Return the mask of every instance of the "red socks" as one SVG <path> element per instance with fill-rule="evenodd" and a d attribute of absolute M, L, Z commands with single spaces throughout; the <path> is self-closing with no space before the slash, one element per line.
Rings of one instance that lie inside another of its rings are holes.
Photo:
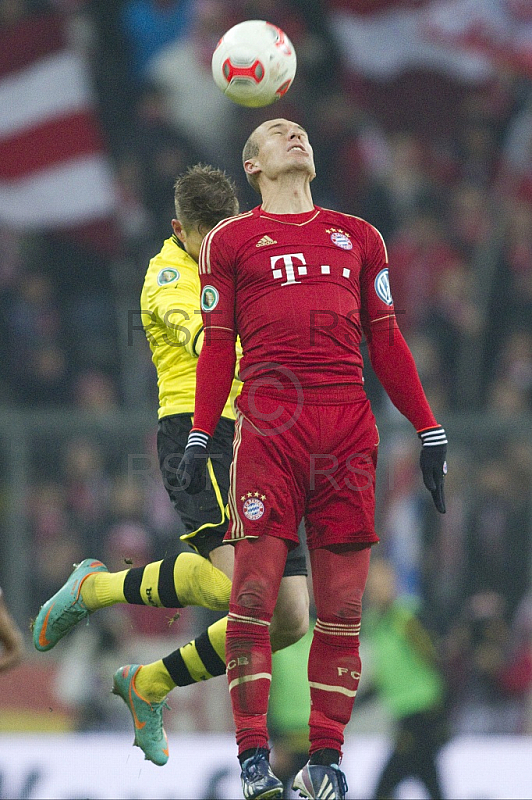
<path fill-rule="evenodd" d="M 360 619 L 347 622 L 329 621 L 318 618 L 314 631 L 309 660 L 308 672 L 311 698 L 310 729 L 311 753 L 324 748 L 330 748 L 341 751 L 344 739 L 343 731 L 350 718 L 360 678 L 359 637 Z"/>
<path fill-rule="evenodd" d="M 261 619 L 254 611 L 252 617 L 248 609 L 231 605 L 228 621 L 226 639 L 226 660 L 229 688 L 236 730 L 236 737 L 239 753 L 251 748 L 264 747 L 268 748 L 268 735 L 266 721 L 271 678 L 271 648 L 269 634 L 269 620 Z"/>
<path fill-rule="evenodd" d="M 275 606 L 288 549 L 285 540 L 265 535 L 255 540 L 242 540 L 235 545 L 235 562 L 226 638 L 226 659 L 228 680 L 239 754 L 251 748 L 263 747 L 269 750 L 266 720 L 271 679 L 271 647 L 269 635 L 269 626 Z"/>
<path fill-rule="evenodd" d="M 345 726 L 350 718 L 360 678 L 359 638 L 362 600 L 369 568 L 371 547 L 356 547 L 341 545 L 310 551 L 314 593 L 318 618 L 315 626 L 308 667 L 311 698 L 310 731 L 310 754 L 325 748 L 340 751 L 343 744 Z"/>

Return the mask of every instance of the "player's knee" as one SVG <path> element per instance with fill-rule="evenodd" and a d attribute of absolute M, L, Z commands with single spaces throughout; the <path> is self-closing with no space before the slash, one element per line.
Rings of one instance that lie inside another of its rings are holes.
<path fill-rule="evenodd" d="M 271 591 L 266 583 L 255 580 L 246 582 L 237 590 L 235 600 L 237 605 L 254 612 L 267 611 L 272 604 Z"/>

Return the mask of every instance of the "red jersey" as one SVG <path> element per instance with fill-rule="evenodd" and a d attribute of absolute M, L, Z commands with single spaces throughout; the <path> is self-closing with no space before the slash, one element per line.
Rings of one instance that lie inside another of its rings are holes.
<path fill-rule="evenodd" d="M 360 218 L 315 206 L 309 213 L 278 215 L 267 213 L 259 206 L 247 213 L 221 222 L 206 236 L 201 250 L 199 268 L 202 290 L 202 308 L 207 340 L 209 329 L 221 329 L 240 336 L 244 353 L 240 369 L 242 377 L 273 379 L 284 385 L 298 383 L 305 388 L 362 384 L 363 360 L 359 345 L 371 322 L 395 316 L 389 287 L 387 254 L 383 238 L 375 228 Z"/>

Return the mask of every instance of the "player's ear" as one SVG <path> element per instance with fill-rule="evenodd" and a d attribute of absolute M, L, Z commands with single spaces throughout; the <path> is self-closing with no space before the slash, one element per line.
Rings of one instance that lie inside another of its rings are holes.
<path fill-rule="evenodd" d="M 249 175 L 254 175 L 260 172 L 260 166 L 252 159 L 248 159 L 243 163 L 244 171 Z"/>
<path fill-rule="evenodd" d="M 175 235 L 184 245 L 186 239 L 186 235 L 183 227 L 180 221 L 176 219 L 172 219 L 172 228 Z"/>

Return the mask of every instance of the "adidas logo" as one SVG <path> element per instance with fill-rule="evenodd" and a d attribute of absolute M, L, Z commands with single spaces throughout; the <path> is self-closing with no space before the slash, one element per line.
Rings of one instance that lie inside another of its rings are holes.
<path fill-rule="evenodd" d="M 256 243 L 256 247 L 260 247 L 275 244 L 278 242 L 269 236 L 265 235 Z"/>
<path fill-rule="evenodd" d="M 322 782 L 317 794 L 315 796 L 318 798 L 325 800 L 333 800 L 336 796 L 333 786 L 328 776 L 325 775 Z"/>

